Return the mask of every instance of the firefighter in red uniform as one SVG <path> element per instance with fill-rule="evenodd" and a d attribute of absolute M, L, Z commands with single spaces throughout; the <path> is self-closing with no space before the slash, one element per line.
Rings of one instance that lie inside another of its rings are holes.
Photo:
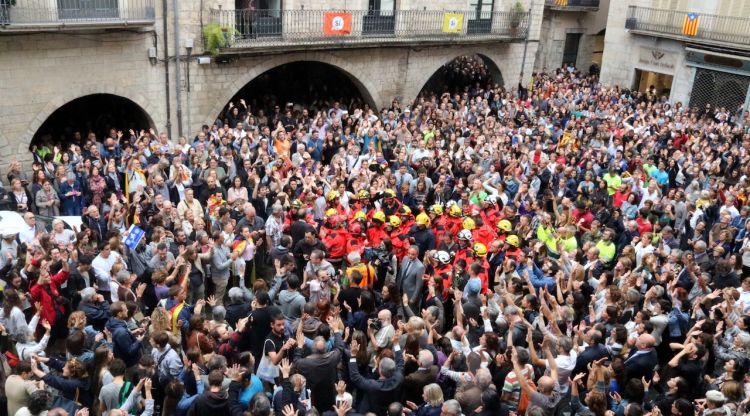
<path fill-rule="evenodd" d="M 448 228 L 452 233 L 453 235 L 457 235 L 461 231 L 462 227 L 462 213 L 460 207 L 454 204 L 448 208 L 448 214 L 447 223 Z"/>
<path fill-rule="evenodd" d="M 487 246 L 496 238 L 496 234 L 492 226 L 484 222 L 480 215 L 480 218 L 476 218 L 475 222 L 476 228 L 473 232 L 474 240 L 483 244 Z"/>
<path fill-rule="evenodd" d="M 453 258 L 453 264 L 455 265 L 458 260 L 462 259 L 466 262 L 467 266 L 472 263 L 471 262 L 472 255 L 471 251 L 471 247 L 472 235 L 470 231 L 464 229 L 459 232 L 457 236 L 458 238 L 458 245 L 459 247 Z"/>
<path fill-rule="evenodd" d="M 381 205 L 381 209 L 387 217 L 398 214 L 401 204 L 396 198 L 396 193 L 391 189 L 386 189 L 383 194 L 383 204 Z"/>
<path fill-rule="evenodd" d="M 406 230 L 410 230 L 415 223 L 415 220 L 411 210 L 408 206 L 402 205 L 398 213 L 399 217 L 401 220 L 402 228 Z"/>
<path fill-rule="evenodd" d="M 489 287 L 489 282 L 488 275 L 489 265 L 486 258 L 487 254 L 487 247 L 483 243 L 475 242 L 472 247 L 473 259 L 467 261 L 467 265 L 475 263 L 481 263 L 482 271 L 478 275 L 481 281 L 482 287 L 482 293 L 488 293 Z"/>
<path fill-rule="evenodd" d="M 357 252 L 362 255 L 366 246 L 369 246 L 369 242 L 367 241 L 367 237 L 361 224 L 357 222 L 350 226 L 349 231 L 349 238 L 346 244 L 346 253 Z"/>
<path fill-rule="evenodd" d="M 289 228 L 294 221 L 296 221 L 299 209 L 303 208 L 302 207 L 302 202 L 298 199 L 296 199 L 291 202 L 290 207 L 284 219 L 284 224 L 283 222 L 282 229 L 284 233 L 288 232 Z"/>
<path fill-rule="evenodd" d="M 508 235 L 505 240 L 506 246 L 505 259 L 511 259 L 517 262 L 522 252 L 520 248 L 520 240 L 518 236 L 514 235 Z"/>
<path fill-rule="evenodd" d="M 444 214 L 443 206 L 440 204 L 435 204 L 430 206 L 428 210 L 428 214 L 431 220 L 433 232 L 435 235 L 437 243 L 438 242 L 442 241 L 442 237 L 445 232 L 448 231 L 449 225 L 447 217 Z"/>
<path fill-rule="evenodd" d="M 352 204 L 349 205 L 353 212 L 361 211 L 366 212 L 370 209 L 370 193 L 365 189 L 361 189 L 357 194 L 357 200 Z"/>
<path fill-rule="evenodd" d="M 489 195 L 481 204 L 483 207 L 480 212 L 480 216 L 485 224 L 495 224 L 500 218 L 501 212 L 498 207 L 498 199 L 496 195 Z"/>
<path fill-rule="evenodd" d="M 328 218 L 328 223 L 330 230 L 325 232 L 321 231 L 321 236 L 322 240 L 329 252 L 329 257 L 327 260 L 335 266 L 333 267 L 340 267 L 344 258 L 347 254 L 347 243 L 350 238 L 349 233 L 346 229 L 346 223 L 343 216 L 338 215 L 334 215 Z"/>
<path fill-rule="evenodd" d="M 386 225 L 385 229 L 391 241 L 393 247 L 393 251 L 399 261 L 406 255 L 410 246 L 410 242 L 407 234 L 408 230 L 404 231 L 401 227 L 401 220 L 395 215 L 390 217 Z"/>
<path fill-rule="evenodd" d="M 445 295 L 451 286 L 452 282 L 453 267 L 451 263 L 451 258 L 450 253 L 443 251 L 435 251 L 433 254 L 433 259 L 435 263 L 434 270 L 434 275 L 443 277 L 443 295 Z"/>
<path fill-rule="evenodd" d="M 353 214 L 349 220 L 348 223 L 350 227 L 354 225 L 354 224 L 358 224 L 363 228 L 361 229 L 366 230 L 367 220 L 367 216 L 364 211 L 358 210 L 360 211 L 353 212 Z"/>
<path fill-rule="evenodd" d="M 367 234 L 369 243 L 371 247 L 378 247 L 381 243 L 384 238 L 388 238 L 389 236 L 385 228 L 386 217 L 383 211 L 377 211 L 373 214 L 370 226 L 367 229 Z"/>
<path fill-rule="evenodd" d="M 346 216 L 346 211 L 342 205 L 341 205 L 339 200 L 340 196 L 339 191 L 332 190 L 327 193 L 326 198 L 327 203 L 326 206 L 326 210 L 335 209 L 338 215 Z"/>
<path fill-rule="evenodd" d="M 506 219 L 502 219 L 497 222 L 497 240 L 505 241 L 507 237 L 512 230 L 512 225 L 510 221 Z"/>

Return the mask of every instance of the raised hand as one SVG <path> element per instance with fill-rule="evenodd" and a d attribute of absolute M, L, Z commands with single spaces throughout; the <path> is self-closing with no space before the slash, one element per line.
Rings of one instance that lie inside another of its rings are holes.
<path fill-rule="evenodd" d="M 290 361 L 286 358 L 283 358 L 279 366 L 279 368 L 282 374 L 283 378 L 288 378 L 291 372 L 292 365 Z"/>
<path fill-rule="evenodd" d="M 338 395 L 343 395 L 346 391 L 346 384 L 342 379 L 335 384 L 335 388 L 336 390 Z"/>

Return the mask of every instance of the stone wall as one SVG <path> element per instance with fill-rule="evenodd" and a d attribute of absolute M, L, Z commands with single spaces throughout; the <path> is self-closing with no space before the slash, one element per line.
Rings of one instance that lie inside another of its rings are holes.
<path fill-rule="evenodd" d="M 167 0 L 169 41 L 166 60 L 162 34 L 162 2 L 157 0 L 156 23 L 150 27 L 130 30 L 0 35 L 0 83 L 3 87 L 3 98 L 0 103 L 0 171 L 4 171 L 12 158 L 24 162 L 27 170 L 31 157 L 28 147 L 36 131 L 54 111 L 74 99 L 100 93 L 113 94 L 130 100 L 142 108 L 158 131 L 165 131 L 170 120 L 173 140 L 177 138 L 175 72 L 172 0 Z M 294 61 L 316 61 L 330 64 L 348 74 L 367 99 L 377 106 L 387 105 L 396 96 L 407 102 L 413 100 L 433 73 L 456 56 L 479 53 L 486 56 L 498 66 L 507 85 L 515 88 L 523 57 L 524 41 L 470 44 L 453 44 L 425 47 L 398 47 L 320 50 L 238 57 L 220 65 L 215 58 L 209 65 L 198 65 L 193 59 L 190 63 L 191 90 L 189 97 L 183 82 L 182 88 L 183 134 L 189 135 L 197 131 L 202 124 L 210 124 L 235 93 L 260 74 L 277 66 Z M 208 23 L 210 8 L 227 9 L 234 5 L 232 0 L 205 0 L 202 11 L 198 0 L 178 0 L 181 38 L 180 47 L 182 76 L 185 80 L 186 57 L 185 39 L 194 39 L 193 54 L 202 54 L 201 22 Z M 525 73 L 528 78 L 533 67 L 544 4 L 537 0 L 533 13 L 535 25 L 532 29 L 527 53 Z M 440 9 L 456 4 L 448 1 L 398 0 L 397 7 Z M 167 117 L 164 68 L 169 63 L 171 120 Z M 362 8 L 360 0 L 330 0 L 331 7 Z M 496 0 L 494 9 L 506 12 L 515 1 Z M 148 50 L 156 46 L 159 60 L 152 62 L 148 59 Z M 297 7 L 320 4 L 309 0 L 291 0 Z M 460 9 L 469 8 L 462 0 Z"/>

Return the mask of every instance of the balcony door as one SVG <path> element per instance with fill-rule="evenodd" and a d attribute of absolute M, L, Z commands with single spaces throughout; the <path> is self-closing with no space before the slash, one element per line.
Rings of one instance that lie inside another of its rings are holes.
<path fill-rule="evenodd" d="M 492 13 L 494 4 L 494 0 L 470 0 L 469 4 L 470 12 L 468 16 L 467 27 L 467 33 L 472 34 L 477 34 L 490 33 L 492 24 Z"/>
<path fill-rule="evenodd" d="M 110 19 L 119 17 L 119 11 L 118 0 L 57 0 L 58 14 L 59 18 L 63 20 L 75 20 L 82 19 L 86 20 L 97 19 Z"/>
<path fill-rule="evenodd" d="M 565 41 L 563 54 L 563 58 L 562 65 L 570 64 L 577 65 L 578 54 L 582 33 L 567 33 Z"/>
<path fill-rule="evenodd" d="M 395 0 L 368 0 L 368 9 L 367 13 L 363 18 L 363 34 L 376 36 L 389 35 L 393 35 L 395 30 Z"/>

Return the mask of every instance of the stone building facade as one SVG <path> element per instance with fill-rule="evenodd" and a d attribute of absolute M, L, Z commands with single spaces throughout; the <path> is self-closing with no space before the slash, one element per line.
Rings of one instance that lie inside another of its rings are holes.
<path fill-rule="evenodd" d="M 129 100 L 141 108 L 156 131 L 165 131 L 169 122 L 173 139 L 177 137 L 173 3 L 179 4 L 181 69 L 182 121 L 184 135 L 194 135 L 202 124 L 211 124 L 230 99 L 244 86 L 264 72 L 286 63 L 298 61 L 315 61 L 330 64 L 350 77 L 363 96 L 377 106 L 385 106 L 396 96 L 407 102 L 414 99 L 432 74 L 455 57 L 470 54 L 480 54 L 492 61 L 500 70 L 507 85 L 514 88 L 520 75 L 526 47 L 525 75 L 531 74 L 540 33 L 543 4 L 537 1 L 532 11 L 527 43 L 524 36 L 471 38 L 458 36 L 442 41 L 423 42 L 419 39 L 398 44 L 361 46 L 334 43 L 312 47 L 302 44 L 254 51 L 252 47 L 223 51 L 220 55 L 211 57 L 209 64 L 198 64 L 197 57 L 207 55 L 203 49 L 202 28 L 210 21 L 211 9 L 232 10 L 234 0 L 182 0 L 175 2 L 164 0 L 128 0 L 130 5 L 147 4 L 146 21 L 130 22 L 123 18 L 92 25 L 67 26 L 52 22 L 13 24 L 0 26 L 0 81 L 5 97 L 0 103 L 0 167 L 3 171 L 12 158 L 27 163 L 31 160 L 29 144 L 36 131 L 58 108 L 76 99 L 94 94 L 109 94 Z M 283 9 L 340 9 L 367 10 L 367 0 L 346 1 L 284 0 Z M 396 1 L 396 10 L 469 10 L 469 2 L 410 0 Z M 509 11 L 515 0 L 493 0 L 493 11 Z M 165 54 L 163 11 L 162 1 L 166 1 L 168 46 Z M 193 39 L 192 59 L 186 60 L 185 39 Z M 18 0 L 14 14 L 18 16 L 25 4 L 42 0 Z M 190 92 L 188 97 L 185 81 L 185 68 L 190 64 Z M 169 98 L 167 98 L 166 64 L 169 71 Z M 527 11 L 532 2 L 525 0 L 522 7 Z M 168 115 L 167 99 L 171 107 Z"/>

